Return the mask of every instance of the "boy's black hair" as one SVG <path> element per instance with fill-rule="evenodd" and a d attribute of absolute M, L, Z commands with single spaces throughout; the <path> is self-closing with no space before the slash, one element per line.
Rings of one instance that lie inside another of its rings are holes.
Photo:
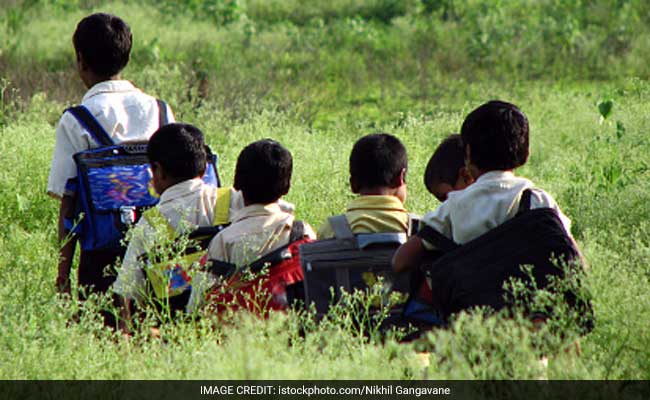
<path fill-rule="evenodd" d="M 206 166 L 206 153 L 203 133 L 199 129 L 192 125 L 180 123 L 174 123 L 161 126 L 151 137 L 147 146 L 147 154 L 150 163 L 158 162 L 161 165 L 165 173 L 173 178 L 183 180 L 200 177 L 204 174 Z"/>
<path fill-rule="evenodd" d="M 464 120 L 461 130 L 461 135 L 464 146 L 470 146 L 470 162 L 483 171 L 502 170 L 507 170 L 516 168 L 525 164 L 529 154 L 529 125 L 526 116 L 513 104 L 501 101 L 490 101 L 480 106 L 469 114 Z"/>
<path fill-rule="evenodd" d="M 443 140 L 436 149 L 427 164 L 424 177 L 424 183 L 428 191 L 433 193 L 433 188 L 436 184 L 445 183 L 454 186 L 458 179 L 460 169 L 464 166 L 464 161 L 465 153 L 462 140 L 460 134 L 452 134 Z"/>
<path fill-rule="evenodd" d="M 407 169 L 408 163 L 406 149 L 399 139 L 392 135 L 384 133 L 378 133 L 365 136 L 358 140 L 354 145 L 349 159 L 350 181 L 355 192 L 363 188 L 394 187 L 402 171 Z"/>
<path fill-rule="evenodd" d="M 107 78 L 117 74 L 128 64 L 132 43 L 132 35 L 129 27 L 123 20 L 116 16 L 104 13 L 96 13 L 83 18 L 78 24 L 73 36 L 73 42 L 76 52 L 82 56 L 85 63 L 94 73 L 101 77 Z"/>
<path fill-rule="evenodd" d="M 292 173 L 292 154 L 279 143 L 269 138 L 251 143 L 242 150 L 237 159 L 234 181 L 234 188 L 241 191 L 247 204 L 266 204 L 275 202 L 289 191 Z"/>

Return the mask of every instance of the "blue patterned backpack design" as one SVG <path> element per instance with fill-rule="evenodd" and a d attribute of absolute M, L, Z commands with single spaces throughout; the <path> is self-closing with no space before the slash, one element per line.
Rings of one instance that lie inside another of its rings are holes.
<path fill-rule="evenodd" d="M 81 248 L 85 251 L 94 250 L 115 249 L 121 246 L 120 242 L 129 226 L 137 222 L 144 210 L 157 204 L 158 197 L 150 183 L 152 176 L 146 152 L 148 142 L 138 142 L 115 144 L 103 127 L 99 124 L 86 107 L 82 105 L 66 109 L 71 114 L 101 147 L 80 152 L 73 156 L 77 167 L 77 176 L 67 182 L 66 189 L 75 194 L 75 210 L 74 217 L 65 221 L 66 228 L 78 236 Z M 207 168 L 203 180 L 207 183 L 219 187 L 219 181 L 216 167 L 217 157 L 210 152 Z M 167 124 L 167 105 L 162 101 L 157 99 L 159 110 L 159 126 Z"/>

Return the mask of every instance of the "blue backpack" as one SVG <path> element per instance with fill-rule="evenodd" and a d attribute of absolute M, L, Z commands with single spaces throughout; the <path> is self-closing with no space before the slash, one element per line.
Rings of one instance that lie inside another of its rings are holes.
<path fill-rule="evenodd" d="M 80 152 L 73 156 L 77 167 L 77 177 L 70 179 L 66 185 L 67 191 L 73 192 L 75 197 L 75 212 L 73 217 L 65 220 L 65 227 L 78 236 L 83 251 L 111 249 L 120 248 L 125 231 L 138 220 L 144 210 L 157 204 L 159 199 L 151 184 L 152 175 L 146 152 L 148 142 L 138 142 L 115 144 L 108 134 L 92 115 L 86 107 L 82 105 L 66 109 L 71 114 L 101 147 Z M 218 158 L 209 151 L 208 163 L 203 180 L 207 183 L 219 187 L 219 181 L 216 165 Z M 159 110 L 159 126 L 167 124 L 167 105 L 162 101 L 157 99 Z"/>

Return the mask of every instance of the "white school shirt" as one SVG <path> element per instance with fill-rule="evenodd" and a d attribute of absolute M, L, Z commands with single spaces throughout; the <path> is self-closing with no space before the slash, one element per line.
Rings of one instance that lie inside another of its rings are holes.
<path fill-rule="evenodd" d="M 217 187 L 205 184 L 199 177 L 181 182 L 166 189 L 162 194 L 157 207 L 173 228 L 178 231 L 189 232 L 199 227 L 212 226 L 214 218 L 214 209 L 217 193 Z M 142 217 L 133 229 L 124 259 L 116 280 L 111 289 L 126 298 L 139 300 L 146 286 L 142 263 L 138 258 L 155 247 L 156 237 L 156 230 Z M 243 196 L 238 192 L 231 188 L 229 215 L 234 215 L 236 211 L 244 207 Z"/>
<path fill-rule="evenodd" d="M 295 218 L 293 214 L 284 211 L 279 203 L 275 202 L 268 204 L 252 204 L 233 213 L 232 224 L 216 235 L 210 243 L 207 257 L 211 260 L 219 260 L 241 266 L 247 265 L 261 257 L 289 243 L 290 235 Z M 316 236 L 309 224 L 304 223 L 304 236 L 314 240 Z"/>
<path fill-rule="evenodd" d="M 88 90 L 82 99 L 81 104 L 86 107 L 99 123 L 106 131 L 116 144 L 128 141 L 146 141 L 159 127 L 159 109 L 155 98 L 144 93 L 128 81 L 121 80 L 99 82 Z M 68 179 L 75 177 L 77 173 L 75 163 L 72 156 L 81 151 L 99 147 L 88 132 L 84 129 L 71 113 L 65 112 L 60 119 L 56 131 L 56 140 L 47 187 L 47 191 L 51 196 L 59 198 L 66 194 L 65 186 Z M 168 105 L 167 110 L 168 122 L 174 122 L 174 117 Z"/>
<path fill-rule="evenodd" d="M 512 172 L 504 171 L 491 171 L 480 176 L 473 184 L 462 190 L 450 192 L 446 201 L 441 204 L 437 209 L 423 216 L 422 222 L 459 244 L 464 244 L 478 237 L 515 216 L 518 210 L 521 196 L 525 189 L 534 188 L 533 184 L 530 180 L 515 176 Z M 550 207 L 556 211 L 568 235 L 571 236 L 571 220 L 562 213 L 554 199 L 548 193 L 536 188 L 531 193 L 531 209 Z M 424 248 L 433 249 L 433 245 L 423 239 Z"/>

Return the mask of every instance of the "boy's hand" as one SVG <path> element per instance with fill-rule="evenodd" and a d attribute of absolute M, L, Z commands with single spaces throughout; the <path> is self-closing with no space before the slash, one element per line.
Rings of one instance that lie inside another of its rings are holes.
<path fill-rule="evenodd" d="M 60 246 L 59 253 L 58 276 L 56 280 L 56 291 L 61 294 L 70 294 L 70 273 L 76 245 L 76 237 L 70 235 L 70 233 L 65 227 L 64 221 L 67 215 L 70 215 L 74 206 L 74 201 L 72 197 L 68 196 L 63 196 L 60 206 L 58 225 L 58 234 Z"/>

